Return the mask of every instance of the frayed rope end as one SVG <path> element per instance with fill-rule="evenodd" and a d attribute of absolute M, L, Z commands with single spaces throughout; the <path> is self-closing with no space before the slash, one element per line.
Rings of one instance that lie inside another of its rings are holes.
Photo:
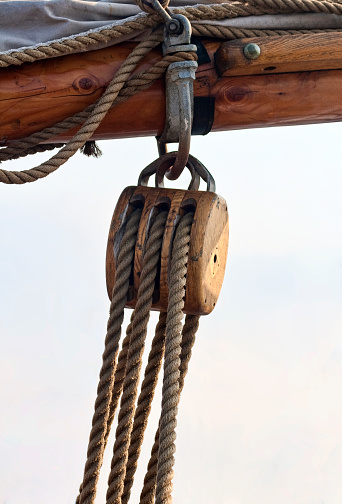
<path fill-rule="evenodd" d="M 80 150 L 82 154 L 83 154 L 89 157 L 91 156 L 97 158 L 101 157 L 102 153 L 101 149 L 98 146 L 95 141 L 87 141 Z"/>

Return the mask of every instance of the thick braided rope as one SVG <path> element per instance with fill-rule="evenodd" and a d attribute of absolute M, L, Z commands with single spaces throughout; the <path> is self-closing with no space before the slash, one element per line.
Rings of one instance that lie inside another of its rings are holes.
<path fill-rule="evenodd" d="M 0 149 L 0 162 L 4 161 L 17 159 L 28 155 L 51 150 L 62 147 L 63 144 L 39 144 L 59 135 L 82 123 L 87 119 L 94 109 L 97 102 L 95 102 L 82 111 L 54 125 L 23 139 L 12 141 L 9 146 Z M 181 53 L 165 56 L 162 60 L 149 69 L 143 72 L 134 75 L 127 80 L 116 98 L 113 102 L 113 106 L 124 101 L 135 94 L 148 88 L 154 81 L 162 76 L 170 63 L 190 59 L 194 60 L 197 57 L 192 53 L 179 52 Z M 341 34 L 341 30 L 254 30 L 231 28 L 222 26 L 208 25 L 193 25 L 193 31 L 194 35 L 198 35 L 226 39 L 251 38 L 251 37 L 292 35 L 333 32 Z M 29 173 L 0 170 L 0 182 L 7 183 L 24 183 L 37 180 L 36 178 L 31 178 L 20 176 L 20 173 Z M 11 176 L 14 172 L 15 176 Z"/>
<path fill-rule="evenodd" d="M 27 138 L 13 143 L 4 149 L 0 150 L 0 160 L 7 160 L 25 156 L 31 153 L 34 148 L 28 146 L 56 135 L 69 129 L 82 121 L 86 115 L 90 122 L 94 116 L 88 117 L 95 109 L 102 98 L 94 104 L 88 107 L 83 111 L 51 128 L 47 128 L 41 132 L 34 134 Z M 144 89 L 148 88 L 154 81 L 162 76 L 171 62 L 190 60 L 196 60 L 197 56 L 193 53 L 180 52 L 173 55 L 168 55 L 150 69 L 139 74 L 139 78 L 134 77 L 128 80 L 122 89 L 124 93 L 118 95 L 114 100 L 115 104 L 124 101 L 133 95 Z M 65 163 L 92 134 L 90 131 L 86 137 L 82 139 L 63 157 L 62 162 L 50 169 L 51 161 L 61 157 L 61 153 L 67 151 L 68 147 L 77 139 L 78 134 L 52 158 L 38 167 L 29 170 L 19 171 L 0 170 L 0 182 L 12 184 L 20 184 L 29 182 L 33 182 L 48 175 L 53 172 L 60 166 Z M 95 130 L 111 106 L 109 106 L 102 116 L 94 119 L 99 123 L 92 128 Z M 43 147 L 37 146 L 37 151 L 51 150 Z"/>
<path fill-rule="evenodd" d="M 161 212 L 156 218 L 153 224 L 147 241 L 142 270 L 136 305 L 133 318 L 133 326 L 126 366 L 126 373 L 121 401 L 112 462 L 108 482 L 108 487 L 106 499 L 107 504 L 120 504 L 124 487 L 125 471 L 133 423 L 139 378 L 150 310 L 152 303 L 152 297 L 154 290 L 158 264 L 160 257 L 167 212 Z"/>
<path fill-rule="evenodd" d="M 171 63 L 189 60 L 193 60 L 197 61 L 197 57 L 196 53 L 190 52 L 178 52 L 178 53 L 167 55 L 152 67 L 145 71 L 134 75 L 128 80 L 122 89 L 115 103 L 119 103 L 124 101 L 133 95 L 148 88 L 154 81 L 163 76 L 168 67 Z"/>
<path fill-rule="evenodd" d="M 211 37 L 219 39 L 230 40 L 245 38 L 249 38 L 271 36 L 297 35 L 333 32 L 337 34 L 342 32 L 342 30 L 331 29 L 321 30 L 284 30 L 252 29 L 247 29 L 233 28 L 217 25 L 196 25 L 192 25 L 193 36 L 194 35 L 205 37 Z"/>
<path fill-rule="evenodd" d="M 23 139 L 11 142 L 10 146 L 0 149 L 0 162 L 26 156 L 33 153 L 42 152 L 63 146 L 63 144 L 50 144 L 38 145 L 42 142 L 45 142 L 52 137 L 56 137 L 72 128 L 81 124 L 87 119 L 94 109 L 97 103 L 95 102 L 82 111 L 54 125 Z M 173 55 L 168 55 L 149 69 L 131 77 L 126 81 L 117 98 L 113 101 L 113 105 L 124 101 L 135 94 L 148 88 L 154 81 L 162 76 L 170 63 L 190 59 L 196 59 L 196 56 L 192 53 L 181 52 Z M 211 25 L 196 25 L 192 27 L 194 35 L 210 36 L 218 38 L 233 39 L 247 37 L 272 36 L 278 35 L 314 33 L 320 33 L 329 31 L 339 33 L 339 30 L 251 30 L 231 28 Z M 29 179 L 19 175 L 21 172 L 14 172 L 20 179 L 14 176 L 10 178 L 11 171 L 2 171 L 3 177 L 6 173 L 5 179 L 1 177 L 1 169 L 0 171 L 0 181 L 7 183 L 23 183 L 36 180 L 35 178 Z"/>
<path fill-rule="evenodd" d="M 153 14 L 157 13 L 156 12 L 153 2 L 150 0 L 135 0 L 137 5 L 145 12 Z M 169 3 L 170 0 L 158 0 L 160 5 L 164 10 L 168 7 Z"/>
<path fill-rule="evenodd" d="M 156 491 L 156 504 L 169 504 L 173 501 L 171 496 L 176 435 L 175 431 L 177 423 L 176 419 L 178 411 L 178 406 L 180 395 L 179 381 L 180 377 L 180 363 L 182 332 L 182 321 L 183 313 L 187 266 L 191 227 L 194 215 L 193 213 L 188 213 L 181 220 L 177 228 L 172 252 L 167 319 L 162 397 L 162 406 L 160 422 L 158 465 Z"/>
<path fill-rule="evenodd" d="M 8 160 L 13 160 L 28 156 L 28 155 L 32 155 L 49 151 L 59 148 L 63 147 L 64 143 L 53 143 L 49 144 L 34 145 L 25 149 L 20 148 L 18 149 L 14 148 L 13 150 L 11 147 L 11 152 L 2 152 L 9 148 L 7 147 L 3 149 L 0 149 L 0 162 Z"/>
<path fill-rule="evenodd" d="M 191 19 L 217 19 L 256 14 L 282 12 L 320 12 L 341 14 L 341 4 L 335 1 L 307 0 L 308 1 L 297 0 L 286 1 L 280 0 L 250 0 L 248 4 L 238 3 L 206 6 L 202 5 L 180 9 L 175 9 L 175 12 L 186 14 Z M 12 142 L 10 146 L 0 150 L 0 161 L 15 159 L 34 153 L 52 149 L 52 146 L 44 147 L 38 144 L 71 128 L 82 123 L 87 117 L 92 124 L 93 110 L 97 105 L 98 101 L 74 116 L 29 137 L 18 141 Z M 14 171 L 0 170 L 0 182 L 7 183 L 22 183 L 31 182 L 43 177 L 54 171 L 71 157 L 78 149 L 77 143 L 71 152 L 67 153 L 75 137 L 65 147 L 49 160 L 38 167 L 20 172 Z M 197 35 L 228 39 L 259 36 L 269 36 L 291 34 L 316 33 L 329 31 L 338 33 L 342 30 L 248 30 L 224 27 L 216 25 L 202 25 L 193 25 L 193 33 Z M 131 78 L 122 88 L 117 98 L 112 101 L 118 103 L 123 101 L 137 92 L 147 88 L 153 81 L 164 73 L 162 68 L 167 68 L 167 58 L 147 71 Z M 103 41 L 102 34 L 90 34 L 85 37 L 79 37 L 79 44 L 90 44 L 89 40 Z M 76 38 L 65 42 L 69 48 L 74 47 Z M 106 38 L 111 30 L 106 29 Z M 58 166 L 48 166 L 57 162 Z M 63 160 L 58 163 L 60 156 Z M 258 13 L 253 11 L 259 9 Z M 186 59 L 183 53 L 182 57 Z"/>
<path fill-rule="evenodd" d="M 0 170 L 0 182 L 9 183 L 23 183 L 43 178 L 57 169 L 69 159 L 91 137 L 106 114 L 125 83 L 141 59 L 154 47 L 160 42 L 160 34 L 156 33 L 151 35 L 148 39 L 140 43 L 131 53 L 121 66 L 102 96 L 98 101 L 91 114 L 85 121 L 83 125 L 71 140 L 55 155 L 45 162 L 33 169 L 19 172 L 14 171 Z"/>
<path fill-rule="evenodd" d="M 124 490 L 122 496 L 122 504 L 127 504 L 129 500 L 132 486 L 134 481 L 134 477 L 137 467 L 146 428 L 156 387 L 158 381 L 158 377 L 162 364 L 165 346 L 166 312 L 161 312 L 157 326 L 155 336 L 152 342 L 139 397 L 132 430 L 126 468 L 126 473 L 124 483 Z"/>
<path fill-rule="evenodd" d="M 26 156 L 28 151 L 29 151 L 39 144 L 48 140 L 53 137 L 57 137 L 58 135 L 67 131 L 76 126 L 78 126 L 85 121 L 93 110 L 97 102 L 95 102 L 82 111 L 57 123 L 51 127 L 46 128 L 27 137 L 19 140 L 12 141 L 10 145 L 1 149 L 0 150 L 0 162 Z M 57 146 L 59 144 L 53 144 Z M 2 182 L 1 175 L 0 180 Z M 24 183 L 23 181 L 18 183 Z"/>
<path fill-rule="evenodd" d="M 72 53 L 90 51 L 97 48 L 99 45 L 103 46 L 112 45 L 113 41 L 123 36 L 130 36 L 134 37 L 138 34 L 146 30 L 155 28 L 160 22 L 159 16 L 142 15 L 136 20 L 129 20 L 122 24 L 111 28 L 105 28 L 102 30 L 85 35 L 82 35 L 63 40 L 63 42 L 57 42 L 47 43 L 35 48 L 29 48 L 22 51 L 14 51 L 10 53 L 0 54 L 0 68 L 12 65 L 19 65 L 30 62 L 31 63 L 40 60 L 62 56 Z"/>
<path fill-rule="evenodd" d="M 10 145 L 4 148 L 0 149 L 0 162 L 18 158 L 56 148 L 64 144 L 50 144 L 38 145 L 38 144 L 67 131 L 74 127 L 83 123 L 94 109 L 98 101 L 97 101 L 82 111 L 54 125 L 23 139 L 12 141 Z M 194 60 L 197 58 L 195 54 L 190 52 L 182 52 L 166 56 L 149 69 L 134 76 L 127 80 L 114 101 L 116 103 L 120 103 L 137 93 L 149 87 L 154 81 L 162 76 L 170 63 L 186 60 Z M 20 181 L 21 184 L 26 181 Z M 8 182 L 0 179 L 0 181 Z"/>
<path fill-rule="evenodd" d="M 124 100 L 136 93 L 149 87 L 154 80 L 161 77 L 171 60 L 167 57 L 149 70 L 134 76 L 122 85 L 119 78 L 119 72 L 124 70 L 125 62 L 110 84 L 114 86 L 112 96 L 110 87 L 99 100 L 82 111 L 51 127 L 47 128 L 24 139 L 12 142 L 10 146 L 0 149 L 0 161 L 15 159 L 39 152 L 54 149 L 53 145 L 41 146 L 39 144 L 66 131 L 75 126 L 86 122 L 76 135 L 52 158 L 39 166 L 30 170 L 19 171 L 0 170 L 0 182 L 11 184 L 20 184 L 34 181 L 44 177 L 53 172 L 70 158 L 92 135 L 111 106 Z M 341 15 L 341 3 L 337 1 L 307 0 L 249 0 L 249 3 L 237 2 L 230 4 L 212 5 L 208 6 L 202 5 L 180 9 L 174 9 L 174 12 L 185 14 L 190 20 L 212 20 L 236 17 L 238 16 L 296 12 L 332 13 Z M 228 39 L 247 37 L 310 33 L 333 32 L 340 33 L 342 30 L 247 30 L 214 25 L 199 24 L 193 26 L 193 33 L 197 35 Z M 43 48 L 40 57 L 36 49 L 27 51 L 38 59 L 59 55 L 53 52 L 65 47 L 67 52 L 77 49 L 79 43 L 83 50 L 90 49 L 93 42 L 109 43 L 111 37 L 122 36 L 124 24 L 117 27 L 118 33 L 113 29 L 105 29 L 99 32 L 66 40 L 62 43 L 54 43 Z M 154 20 L 151 26 L 158 24 L 158 16 L 147 16 L 151 20 L 147 22 L 145 16 L 141 16 L 139 20 L 145 28 L 150 25 L 150 21 Z M 127 21 L 128 30 L 137 27 L 136 21 Z M 185 59 L 194 58 L 185 53 L 181 53 L 177 56 Z M 116 93 L 115 84 L 121 89 Z"/>
<path fill-rule="evenodd" d="M 181 350 L 180 361 L 180 368 L 179 387 L 181 392 L 183 390 L 185 377 L 188 371 L 188 367 L 189 363 L 192 353 L 192 349 L 194 345 L 196 333 L 198 329 L 199 325 L 199 321 L 200 317 L 196 315 L 187 315 L 185 321 L 182 333 Z"/>
<path fill-rule="evenodd" d="M 185 15 L 190 21 L 197 20 L 221 20 L 227 18 L 231 18 L 270 14 L 301 13 L 320 13 L 342 15 L 342 5 L 339 1 L 329 0 L 248 0 L 248 2 L 236 2 L 220 4 L 191 6 L 183 8 L 173 9 L 173 12 Z"/>
<path fill-rule="evenodd" d="M 180 360 L 180 365 L 179 388 L 181 393 L 184 386 L 184 382 L 188 369 L 188 365 L 191 357 L 191 353 L 195 340 L 195 335 L 198 329 L 199 321 L 199 316 L 191 315 L 187 315 L 185 321 L 182 332 L 182 336 Z M 151 453 L 150 459 L 148 465 L 146 474 L 144 479 L 144 483 L 140 498 L 140 504 L 153 504 L 154 502 L 156 486 L 158 459 L 159 443 L 159 427 L 155 433 L 155 438 Z"/>
<path fill-rule="evenodd" d="M 83 123 L 89 116 L 94 109 L 98 101 L 82 111 L 52 126 L 23 139 L 11 142 L 11 145 L 0 150 L 0 162 L 3 161 L 15 159 L 29 155 L 63 146 L 63 144 L 45 144 L 39 145 L 39 143 L 47 140 Z M 131 96 L 147 88 L 157 79 L 162 77 L 170 63 L 188 60 L 196 60 L 197 56 L 194 53 L 180 52 L 175 54 L 166 56 L 159 62 L 149 69 L 145 71 L 135 75 L 126 81 L 124 86 L 120 91 L 117 97 L 113 102 L 113 106 L 126 100 Z M 5 180 L 1 180 L 1 172 L 8 174 L 15 173 L 11 171 L 0 170 L 0 182 L 10 183 L 23 183 L 36 180 L 23 180 L 21 177 L 19 182 L 16 178 L 9 180 L 9 174 Z M 14 172 L 18 175 L 27 172 Z"/>
<path fill-rule="evenodd" d="M 118 358 L 117 364 L 115 369 L 114 382 L 109 410 L 109 414 L 107 420 L 107 422 L 104 428 L 105 432 L 103 447 L 103 451 L 105 450 L 110 432 L 111 427 L 122 390 L 122 386 L 125 375 L 125 371 L 127 359 L 128 350 L 132 327 L 132 319 L 126 330 L 126 335 L 123 341 L 122 346 Z M 79 495 L 76 501 L 76 503 L 80 502 L 78 501 L 83 488 L 83 484 L 81 484 L 79 491 Z"/>
<path fill-rule="evenodd" d="M 140 496 L 139 504 L 154 504 L 155 497 L 156 485 L 158 463 L 159 441 L 159 425 L 155 435 L 154 443 L 152 447 L 150 458 L 148 464 L 146 473 L 144 478 L 143 487 Z"/>
<path fill-rule="evenodd" d="M 342 5 L 339 0 L 333 1 L 335 0 L 249 0 L 249 4 L 250 4 L 257 8 L 264 9 L 275 9 L 282 13 L 293 12 L 297 13 L 304 12 L 318 13 L 335 14 L 340 15 L 342 12 Z"/>
<path fill-rule="evenodd" d="M 166 56 L 152 67 L 146 71 L 133 75 L 125 84 L 115 102 L 116 103 L 122 102 L 131 96 L 147 88 L 157 79 L 162 77 L 170 63 L 187 60 L 197 60 L 196 54 L 189 52 L 180 52 L 175 54 Z M 208 29 L 206 35 L 210 36 L 210 32 L 217 38 L 227 38 L 232 39 L 258 37 L 262 36 L 297 35 L 315 33 L 325 33 L 328 31 L 340 33 L 342 30 L 265 30 L 243 30 L 209 25 L 204 29 Z M 203 34 L 202 25 L 199 31 L 197 26 L 192 27 L 194 35 L 198 35 Z"/>
<path fill-rule="evenodd" d="M 107 429 L 105 437 L 105 442 L 104 444 L 106 448 L 108 439 L 110 432 L 110 428 L 114 419 L 115 413 L 119 402 L 123 387 L 124 380 L 126 375 L 126 368 L 129 345 L 131 337 L 133 322 L 132 324 L 133 316 L 133 311 L 130 323 L 127 328 L 125 337 L 123 341 L 121 350 L 119 354 L 118 361 L 116 368 L 111 402 L 110 407 L 107 425 Z"/>
<path fill-rule="evenodd" d="M 105 342 L 105 349 L 103 355 L 103 360 L 97 392 L 88 448 L 83 481 L 81 487 L 81 492 L 77 499 L 77 504 L 93 504 L 96 493 L 96 487 L 103 458 L 104 445 L 107 434 L 107 427 L 111 401 L 115 370 L 122 324 L 129 285 L 129 279 L 138 229 L 142 210 L 138 209 L 132 213 L 127 223 L 124 235 L 122 239 L 118 260 L 118 265 L 115 284 L 112 298 Z"/>
<path fill-rule="evenodd" d="M 99 45 L 111 45 L 117 39 L 123 36 L 128 37 L 133 37 L 147 29 L 154 28 L 161 21 L 158 15 L 147 14 L 140 16 L 134 20 L 130 19 L 119 25 L 88 34 L 69 38 L 61 42 L 46 43 L 37 48 L 30 48 L 0 55 L 0 67 L 5 67 L 11 65 L 20 65 L 26 62 L 32 62 L 43 59 L 61 56 L 74 52 L 82 52 L 91 50 Z M 183 8 L 172 9 L 173 13 L 183 14 L 190 20 L 218 20 L 255 15 L 290 13 L 321 13 L 342 15 L 342 6 L 339 1 L 327 0 L 250 0 L 246 2 L 235 2 L 220 4 L 191 6 Z M 197 30 L 202 30 L 197 26 Z"/>
<path fill-rule="evenodd" d="M 48 144 L 36 145 L 69 130 L 73 127 L 78 126 L 84 122 L 89 116 L 94 109 L 98 101 L 95 102 L 82 111 L 54 125 L 20 140 L 12 141 L 10 146 L 0 149 L 0 162 L 15 159 L 39 152 L 43 152 L 54 148 L 63 146 L 63 144 Z M 147 88 L 157 79 L 162 77 L 170 63 L 188 60 L 197 60 L 197 55 L 191 52 L 180 52 L 172 55 L 167 55 L 160 61 L 146 71 L 136 74 L 126 81 L 123 87 L 120 91 L 117 97 L 113 102 L 113 106 L 126 100 L 131 96 Z M 8 182 L 1 180 L 1 169 L 0 172 L 0 182 Z M 26 183 L 22 179 L 19 183 Z M 24 172 L 15 172 L 19 174 Z M 14 173 L 10 171 L 6 173 Z"/>

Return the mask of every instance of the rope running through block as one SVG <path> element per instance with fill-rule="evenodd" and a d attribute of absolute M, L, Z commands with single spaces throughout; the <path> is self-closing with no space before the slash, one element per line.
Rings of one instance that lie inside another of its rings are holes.
<path fill-rule="evenodd" d="M 151 347 L 139 397 L 137 391 L 140 376 L 148 322 L 159 264 L 163 238 L 168 212 L 160 210 L 151 226 L 144 256 L 137 302 L 119 354 L 118 350 L 124 308 L 128 293 L 129 279 L 134 258 L 134 250 L 141 217 L 141 209 L 135 209 L 124 224 L 124 233 L 121 241 L 117 269 L 99 384 L 83 479 L 76 504 L 94 504 L 97 484 L 112 421 L 121 395 L 120 407 L 107 493 L 106 504 L 128 504 L 154 394 L 165 350 L 162 409 L 157 438 L 159 453 L 153 466 L 153 483 L 148 493 L 149 501 L 142 497 L 141 502 L 171 503 L 171 482 L 173 477 L 175 429 L 178 404 L 200 317 L 187 315 L 183 329 L 182 324 L 188 251 L 193 213 L 187 213 L 180 219 L 174 240 L 170 278 L 169 308 L 167 313 L 161 312 Z M 145 479 L 151 475 L 149 468 Z M 162 490 L 157 493 L 158 483 Z M 173 410 L 170 416 L 169 404 Z M 172 439 L 171 450 L 168 442 Z"/>

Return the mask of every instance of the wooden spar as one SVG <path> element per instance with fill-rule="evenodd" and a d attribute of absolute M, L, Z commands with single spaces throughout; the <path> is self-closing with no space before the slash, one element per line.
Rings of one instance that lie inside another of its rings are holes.
<path fill-rule="evenodd" d="M 252 39 L 226 42 L 203 40 L 211 62 L 199 66 L 194 87 L 195 97 L 215 96 L 215 115 L 212 131 L 221 131 L 233 129 L 342 121 L 342 46 L 335 35 L 334 40 L 329 33 L 295 37 L 292 41 L 291 51 L 282 50 L 281 40 L 286 43 L 285 37 L 269 37 L 254 39 L 262 49 L 260 59 L 249 60 L 243 56 L 243 46 Z M 135 45 L 131 42 L 104 49 L 7 68 L 0 70 L 0 143 L 5 144 L 12 140 L 22 138 L 75 114 L 99 98 L 120 65 Z M 155 135 L 162 133 L 165 119 L 165 96 L 163 80 L 159 79 L 148 89 L 130 98 L 110 111 L 94 135 L 94 139 L 103 139 Z M 144 60 L 136 71 L 147 69 L 161 59 L 161 51 L 153 50 Z M 70 130 L 67 134 L 51 140 L 58 142 L 68 140 L 76 130 Z M 287 73 L 277 73 L 277 69 Z"/>

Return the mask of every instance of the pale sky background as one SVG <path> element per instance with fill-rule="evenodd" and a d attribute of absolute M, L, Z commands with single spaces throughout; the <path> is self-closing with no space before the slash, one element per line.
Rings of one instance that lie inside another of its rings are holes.
<path fill-rule="evenodd" d="M 342 197 L 341 124 L 326 125 L 229 132 L 194 138 L 191 150 L 215 176 L 218 193 L 227 199 L 230 216 L 230 241 L 225 282 L 215 312 L 202 319 L 180 406 L 174 485 L 174 503 L 185 504 L 342 504 Z M 106 292 L 104 266 L 109 223 L 118 197 L 126 185 L 135 185 L 141 170 L 156 157 L 155 141 L 151 138 L 101 142 L 103 158 L 91 161 L 80 154 L 47 179 L 25 186 L 0 186 L 0 498 L 0 504 L 73 504 L 81 481 L 104 340 L 109 303 Z M 160 404 L 156 404 L 131 503 L 137 503 Z M 46 155 L 10 164 L 12 169 L 30 168 Z M 104 502 L 108 469 L 106 465 L 100 484 L 98 504 Z"/>

